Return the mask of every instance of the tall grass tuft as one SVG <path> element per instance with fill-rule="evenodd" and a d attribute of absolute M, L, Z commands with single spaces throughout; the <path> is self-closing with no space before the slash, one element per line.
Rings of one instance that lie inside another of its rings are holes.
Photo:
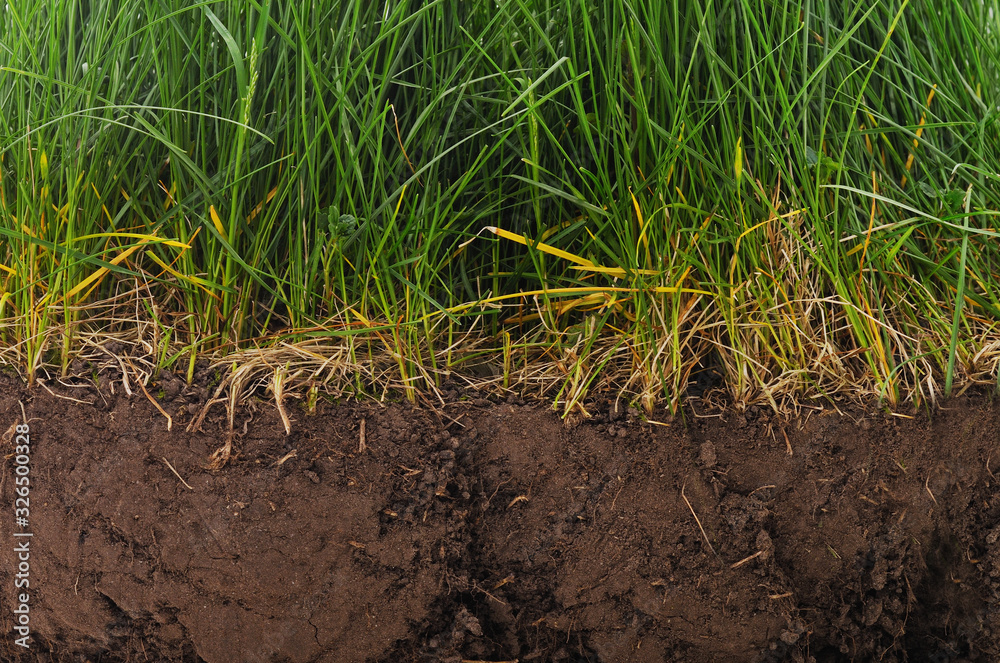
<path fill-rule="evenodd" d="M 1000 5 L 996 0 L 850 2 L 581 0 L 312 2 L 221 0 L 182 6 L 157 0 L 25 0 L 0 7 L 0 356 L 30 375 L 72 372 L 74 358 L 100 352 L 103 337 L 128 342 L 146 380 L 160 367 L 192 373 L 198 356 L 227 361 L 273 350 L 283 363 L 259 361 L 286 393 L 322 388 L 377 393 L 392 385 L 413 400 L 455 375 L 478 385 L 541 395 L 568 413 L 602 391 L 673 411 L 709 370 L 721 373 L 730 400 L 784 407 L 834 395 L 877 396 L 892 404 L 932 402 L 957 388 L 998 379 L 1000 149 Z"/>

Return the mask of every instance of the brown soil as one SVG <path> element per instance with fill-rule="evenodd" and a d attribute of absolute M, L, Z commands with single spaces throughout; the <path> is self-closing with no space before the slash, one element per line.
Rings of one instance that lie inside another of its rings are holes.
<path fill-rule="evenodd" d="M 961 399 L 929 421 L 853 411 L 841 417 L 831 406 L 788 421 L 759 409 L 704 418 L 692 412 L 666 426 L 644 423 L 636 413 L 599 400 L 586 405 L 594 418 L 566 424 L 541 404 L 487 402 L 452 390 L 442 411 L 368 403 L 322 404 L 315 415 L 289 403 L 294 428 L 288 437 L 272 403 L 249 401 L 236 418 L 235 459 L 220 472 L 204 469 L 227 426 L 222 405 L 211 411 L 200 433 L 183 432 L 206 393 L 165 380 L 155 391 L 174 418 L 173 431 L 141 393 L 132 399 L 93 384 L 54 392 L 95 405 L 72 402 L 4 377 L 0 389 L 0 432 L 20 418 L 20 400 L 31 420 L 31 653 L 13 644 L 13 462 L 6 458 L 0 480 L 0 660 L 51 661 L 331 662 L 460 661 L 1000 661 L 1000 496 L 989 463 L 999 464 L 1000 409 L 984 397 Z M 14 453 L 6 438 L 1 455 Z"/>

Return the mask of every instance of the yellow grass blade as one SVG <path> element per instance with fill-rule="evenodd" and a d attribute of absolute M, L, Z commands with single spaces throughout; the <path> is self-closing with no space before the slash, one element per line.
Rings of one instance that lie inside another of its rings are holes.
<path fill-rule="evenodd" d="M 79 283 L 66 294 L 66 299 L 70 299 L 89 286 L 97 287 L 102 279 L 110 272 L 108 268 L 102 267 Z M 146 241 L 140 241 L 139 243 L 126 249 L 109 261 L 113 265 L 118 265 L 129 257 L 143 245 L 147 243 Z"/>
<path fill-rule="evenodd" d="M 101 207 L 109 223 L 113 226 L 113 220 L 108 209 L 106 205 L 102 203 Z M 91 185 L 93 190 L 99 201 L 102 200 L 101 195 L 95 185 L 92 181 Z"/>
<path fill-rule="evenodd" d="M 865 260 L 868 248 L 870 244 L 875 219 L 876 209 L 876 202 L 875 197 L 878 193 L 875 170 L 871 171 L 873 187 L 873 195 L 872 199 L 869 225 L 865 236 L 865 240 L 862 246 L 862 255 L 860 260 L 859 273 L 859 289 L 863 277 Z M 854 250 L 848 253 L 849 256 Z"/>
<path fill-rule="evenodd" d="M 395 208 L 394 217 L 398 216 L 406 191 L 407 187 L 408 186 L 404 185 L 400 194 L 400 197 Z"/>
<path fill-rule="evenodd" d="M 623 268 L 596 266 L 592 266 L 574 266 L 573 269 L 582 271 L 600 273 L 619 278 L 624 278 L 628 275 Z M 655 270 L 645 269 L 634 269 L 631 273 L 641 275 L 654 276 L 659 275 L 661 272 Z"/>
<path fill-rule="evenodd" d="M 543 295 L 552 297 L 563 295 L 584 295 L 598 293 L 626 293 L 653 292 L 659 294 L 676 294 L 681 293 L 714 296 L 714 293 L 697 289 L 674 286 L 662 286 L 647 288 L 609 287 L 569 287 L 534 290 L 492 297 L 481 300 L 460 305 L 445 310 L 450 313 L 458 313 L 480 305 L 494 303 L 510 299 Z M 440 310 L 423 316 L 422 320 L 441 314 Z"/>
<path fill-rule="evenodd" d="M 594 293 L 562 303 L 557 310 L 558 314 L 561 315 L 567 312 L 582 306 L 589 306 L 597 308 L 605 307 L 613 304 L 617 302 L 616 298 L 610 294 L 602 292 Z"/>
<path fill-rule="evenodd" d="M 922 136 L 926 119 L 926 110 L 921 115 L 916 133 L 913 142 L 913 146 L 909 153 L 905 167 L 906 172 L 902 177 L 900 185 L 901 188 L 905 187 L 907 181 L 907 177 L 910 172 L 915 156 L 915 152 L 919 145 L 919 140 Z M 925 106 L 929 108 L 936 92 L 937 84 L 934 84 L 931 89 L 926 99 Z"/>
<path fill-rule="evenodd" d="M 568 260 L 577 264 L 572 269 L 588 272 L 600 273 L 619 278 L 624 278 L 628 276 L 628 272 L 624 268 L 599 266 L 587 259 L 541 242 L 535 242 L 522 236 L 500 228 L 490 226 L 485 229 L 501 237 L 538 250 L 548 254 Z M 648 276 L 656 276 L 661 274 L 659 270 L 643 269 L 634 269 L 630 273 Z M 642 220 L 641 212 L 638 212 L 641 224 Z M 585 230 L 593 237 L 589 229 Z"/>
<path fill-rule="evenodd" d="M 778 219 L 784 219 L 805 212 L 805 209 L 800 209 L 796 210 L 792 210 L 781 215 L 767 219 L 756 224 L 747 229 L 739 235 L 735 244 L 734 255 L 730 267 L 729 281 L 731 286 L 735 284 L 732 283 L 736 264 L 736 255 L 739 251 L 740 245 L 743 238 L 758 228 Z"/>
<path fill-rule="evenodd" d="M 640 233 L 636 248 L 636 258 L 638 263 L 639 257 L 639 247 L 642 246 L 646 251 L 647 265 L 650 261 L 648 242 L 646 235 L 647 226 L 644 220 L 639 203 L 629 187 L 629 191 L 637 217 L 640 229 Z"/>
<path fill-rule="evenodd" d="M 269 191 L 264 200 L 258 203 L 251 211 L 247 218 L 248 222 L 254 220 L 258 214 L 262 211 L 263 207 L 273 199 L 277 192 L 277 185 Z"/>
<path fill-rule="evenodd" d="M 743 171 L 743 161 L 742 140 L 742 136 L 737 140 L 734 162 L 734 173 L 737 185 L 738 186 L 741 184 Z"/>
<path fill-rule="evenodd" d="M 210 216 L 213 223 L 217 231 L 222 237 L 224 240 L 228 241 L 227 235 L 225 231 L 220 218 L 214 206 L 215 205 L 210 205 Z"/>
<path fill-rule="evenodd" d="M 148 250 L 144 253 L 148 257 L 165 271 L 179 279 L 193 284 L 200 288 L 207 294 L 221 301 L 217 295 L 209 290 L 214 284 L 206 280 L 193 276 L 189 276 L 181 273 L 171 267 L 162 261 L 156 254 Z"/>
<path fill-rule="evenodd" d="M 485 229 L 501 237 L 535 249 L 551 255 L 565 259 L 578 264 L 590 267 L 595 267 L 594 262 L 541 242 L 537 242 L 529 240 L 522 236 L 497 227 L 488 226 Z"/>
<path fill-rule="evenodd" d="M 163 239 L 153 235 L 123 232 L 112 232 L 108 233 L 99 233 L 77 237 L 71 241 L 79 241 L 96 238 L 126 237 L 136 239 L 145 240 L 146 242 L 157 243 L 172 247 L 184 249 L 191 249 L 190 245 L 174 240 Z"/>
<path fill-rule="evenodd" d="M 348 306 L 347 309 L 349 311 L 353 314 L 366 326 L 371 327 L 372 325 L 371 321 L 352 307 Z"/>
<path fill-rule="evenodd" d="M 541 240 L 543 241 L 554 234 L 571 226 L 575 223 L 582 220 L 583 216 L 582 215 L 571 220 L 567 220 L 546 229 L 542 234 Z"/>

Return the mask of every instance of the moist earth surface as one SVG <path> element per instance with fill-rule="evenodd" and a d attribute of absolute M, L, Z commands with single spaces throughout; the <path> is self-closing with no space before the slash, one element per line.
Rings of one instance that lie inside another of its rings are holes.
<path fill-rule="evenodd" d="M 165 375 L 148 390 L 169 420 L 141 393 L 125 394 L 121 380 L 26 388 L 15 377 L 0 377 L 2 537 L 0 560 L 0 661 L 342 662 L 581 661 L 748 661 L 1000 661 L 1000 495 L 991 465 L 999 465 L 1000 408 L 985 394 L 957 398 L 935 413 L 901 416 L 825 402 L 784 417 L 764 408 L 710 412 L 695 404 L 674 419 L 661 412 L 648 417 L 611 398 L 594 398 L 565 420 L 543 403 L 489 399 L 448 386 L 434 403 L 320 402 L 313 412 L 289 398 L 290 434 L 272 400 L 247 398 L 229 420 L 225 403 L 212 404 L 199 427 L 192 426 L 210 398 L 207 390 Z M 30 429 L 30 525 L 15 526 L 15 429 L 26 414 Z M 16 644 L 15 617 L 18 531 L 30 536 L 30 649 Z M 229 435 L 234 455 L 220 470 L 209 463 Z"/>

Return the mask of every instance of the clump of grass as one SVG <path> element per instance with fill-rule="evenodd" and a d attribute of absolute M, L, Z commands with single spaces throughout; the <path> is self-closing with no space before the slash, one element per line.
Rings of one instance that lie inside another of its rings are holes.
<path fill-rule="evenodd" d="M 0 9 L 0 355 L 29 375 L 69 371 L 74 356 L 93 354 L 104 337 L 127 343 L 143 376 L 165 367 L 192 375 L 198 355 L 224 363 L 261 352 L 230 385 L 374 392 L 393 386 L 415 400 L 455 375 L 484 387 L 538 394 L 569 412 L 597 392 L 624 392 L 639 405 L 678 408 L 695 371 L 711 364 L 724 373 L 730 399 L 785 407 L 820 395 L 880 396 L 892 404 L 928 402 L 974 383 L 997 380 L 1000 308 L 997 294 L 1000 133 L 998 1 L 843 3 L 750 0 L 470 3 L 251 2 L 228 0 L 179 8 L 160 2 L 28 2 Z"/>

